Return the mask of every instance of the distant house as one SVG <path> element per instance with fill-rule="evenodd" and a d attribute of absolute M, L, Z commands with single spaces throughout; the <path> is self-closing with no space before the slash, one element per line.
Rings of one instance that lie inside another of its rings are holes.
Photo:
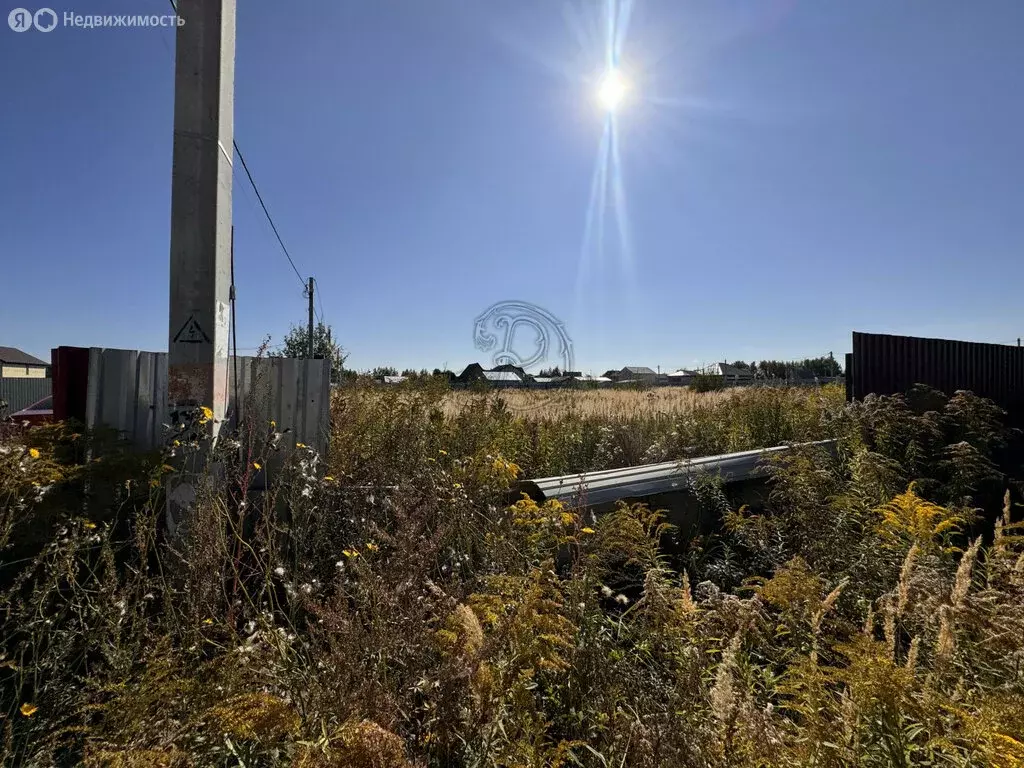
<path fill-rule="evenodd" d="M 47 378 L 49 363 L 12 347 L 0 347 L 0 378 Z"/>
<path fill-rule="evenodd" d="M 490 385 L 500 387 L 514 387 L 525 386 L 527 379 L 526 375 L 518 366 L 506 365 L 500 366 L 492 370 L 486 370 L 478 363 L 472 363 L 466 367 L 457 378 L 458 383 L 467 385 L 479 382 L 484 382 Z"/>
<path fill-rule="evenodd" d="M 655 383 L 658 375 L 653 369 L 645 366 L 627 366 L 618 371 L 609 371 L 606 375 L 612 374 L 608 377 L 618 382 L 636 382 L 650 384 Z"/>
<path fill-rule="evenodd" d="M 483 372 L 484 379 L 491 385 L 501 387 L 513 387 L 522 386 L 526 383 L 520 375 L 512 371 L 506 371 L 488 370 Z"/>
<path fill-rule="evenodd" d="M 471 363 L 456 377 L 456 381 L 461 384 L 471 384 L 475 382 L 485 380 L 484 373 L 484 368 L 478 363 Z"/>
<path fill-rule="evenodd" d="M 538 388 L 554 388 L 562 386 L 572 380 L 562 376 L 542 377 L 537 377 L 532 377 L 531 383 Z"/>
<path fill-rule="evenodd" d="M 697 374 L 695 371 L 682 369 L 666 374 L 664 377 L 669 385 L 676 386 L 686 386 L 690 385 Z"/>
<path fill-rule="evenodd" d="M 725 363 L 718 363 L 713 366 L 712 375 L 720 375 L 727 386 L 732 386 L 749 384 L 753 382 L 753 374 L 751 370 L 747 368 L 741 368 Z"/>
<path fill-rule="evenodd" d="M 506 373 L 514 373 L 518 377 L 520 381 L 527 381 L 530 377 L 521 367 L 510 364 L 502 364 L 490 369 L 491 372 Z"/>

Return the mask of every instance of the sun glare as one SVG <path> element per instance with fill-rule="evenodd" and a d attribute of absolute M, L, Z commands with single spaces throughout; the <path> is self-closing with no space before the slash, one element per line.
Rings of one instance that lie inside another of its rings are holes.
<path fill-rule="evenodd" d="M 626 94 L 627 88 L 627 82 L 619 70 L 611 69 L 602 77 L 597 90 L 597 99 L 600 105 L 608 112 L 614 112 L 621 104 Z"/>

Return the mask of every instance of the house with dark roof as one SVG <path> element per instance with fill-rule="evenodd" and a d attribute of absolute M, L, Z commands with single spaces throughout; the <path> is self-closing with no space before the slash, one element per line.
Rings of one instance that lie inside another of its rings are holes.
<path fill-rule="evenodd" d="M 749 384 L 753 382 L 753 372 L 748 368 L 741 368 L 725 363 L 717 363 L 714 367 L 713 373 L 721 376 L 726 385 L 738 385 Z"/>
<path fill-rule="evenodd" d="M 26 353 L 16 348 L 0 346 L 0 378 L 47 378 L 49 363 Z"/>
<path fill-rule="evenodd" d="M 457 382 L 466 385 L 481 382 L 497 387 L 521 387 L 526 385 L 528 378 L 520 367 L 509 364 L 502 365 L 490 370 L 485 369 L 478 363 L 472 363 L 466 367 L 457 378 Z"/>
<path fill-rule="evenodd" d="M 653 369 L 645 366 L 627 366 L 618 371 L 610 371 L 605 374 L 617 382 L 637 382 L 651 384 L 655 383 L 658 375 Z"/>

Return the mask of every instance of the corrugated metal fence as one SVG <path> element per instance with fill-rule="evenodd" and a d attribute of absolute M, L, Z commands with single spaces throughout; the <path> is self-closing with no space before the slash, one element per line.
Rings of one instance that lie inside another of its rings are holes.
<path fill-rule="evenodd" d="M 1010 422 L 1018 426 L 1024 425 L 1024 348 L 1002 345 L 853 332 L 853 352 L 847 363 L 848 398 L 861 399 L 868 394 L 888 395 L 907 392 L 914 384 L 924 384 L 949 394 L 959 390 L 970 390 L 975 394 L 992 400 L 1009 412 Z"/>
<path fill-rule="evenodd" d="M 52 380 L 48 378 L 0 378 L 0 400 L 7 402 L 7 415 L 18 411 L 43 399 L 52 394 Z"/>
<path fill-rule="evenodd" d="M 229 361 L 229 398 L 228 411 L 233 424 L 239 416 L 267 426 L 272 419 L 280 431 L 291 428 L 286 443 L 302 442 L 324 453 L 328 443 L 330 402 L 329 360 L 239 357 L 238 362 L 238 403 L 234 402 L 234 372 Z M 84 420 L 88 426 L 104 425 L 117 429 L 140 448 L 149 449 L 162 444 L 169 415 L 167 404 L 167 354 L 91 347 L 88 351 L 88 379 L 84 409 Z M 242 413 L 247 406 L 252 406 L 253 413 Z"/>

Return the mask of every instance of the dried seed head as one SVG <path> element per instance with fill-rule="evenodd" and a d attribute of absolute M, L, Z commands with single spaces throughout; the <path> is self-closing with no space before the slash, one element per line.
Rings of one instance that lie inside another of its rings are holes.
<path fill-rule="evenodd" d="M 716 671 L 715 681 L 710 697 L 713 714 L 721 724 L 726 725 L 731 722 L 737 708 L 737 697 L 734 685 L 734 680 L 736 664 L 736 657 L 740 647 L 740 636 L 738 632 L 732 639 L 728 647 L 723 653 L 721 661 Z"/>
<path fill-rule="evenodd" d="M 865 622 L 863 628 L 863 633 L 869 637 L 873 637 L 875 628 L 875 616 L 873 606 L 869 606 Z"/>
<path fill-rule="evenodd" d="M 945 659 L 952 655 L 955 648 L 955 639 L 953 629 L 952 616 L 952 612 L 949 606 L 944 605 L 940 607 L 940 624 L 936 648 L 936 656 L 941 659 Z"/>
<path fill-rule="evenodd" d="M 897 616 L 902 616 L 908 602 L 911 577 L 915 560 L 918 553 L 918 545 L 915 543 L 908 552 L 902 567 L 897 590 L 898 600 L 897 598 L 896 613 Z"/>
<path fill-rule="evenodd" d="M 684 570 L 682 579 L 681 592 L 681 602 L 684 613 L 691 613 L 696 612 L 697 608 L 696 604 L 693 599 L 690 582 L 686 571 Z"/>
<path fill-rule="evenodd" d="M 968 594 L 971 583 L 973 565 L 983 538 L 979 536 L 972 544 L 964 554 L 958 567 L 951 595 L 951 603 L 954 608 L 959 608 Z"/>
<path fill-rule="evenodd" d="M 916 668 L 920 644 L 920 637 L 914 637 L 911 642 L 906 663 L 906 668 L 912 671 Z"/>
<path fill-rule="evenodd" d="M 896 631 L 896 620 L 897 616 L 895 607 L 890 600 L 886 606 L 884 625 L 884 634 L 888 647 L 890 660 L 895 660 L 895 654 L 897 638 Z"/>

